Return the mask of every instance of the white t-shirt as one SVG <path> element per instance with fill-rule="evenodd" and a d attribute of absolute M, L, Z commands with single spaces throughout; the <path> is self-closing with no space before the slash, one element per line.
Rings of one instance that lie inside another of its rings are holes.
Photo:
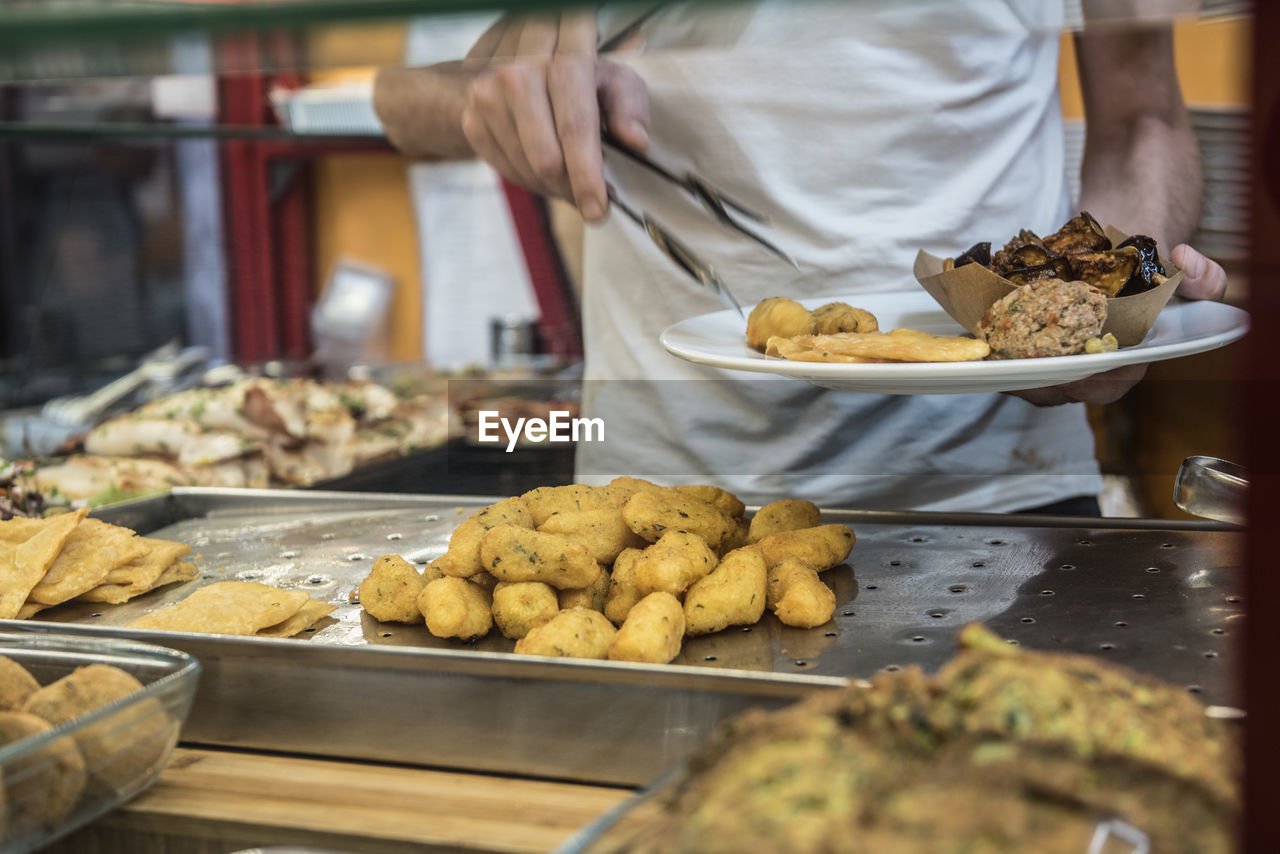
<path fill-rule="evenodd" d="M 769 234 L 798 259 L 799 274 L 750 242 L 717 225 L 689 197 L 620 157 L 606 156 L 608 174 L 625 198 L 672 229 L 714 266 L 745 307 L 776 294 L 799 298 L 915 290 L 911 264 L 919 248 L 951 256 L 980 239 L 1000 243 L 1024 227 L 1047 234 L 1071 216 L 1056 73 L 1063 12 L 1061 0 L 937 0 L 677 5 L 648 21 L 645 53 L 626 58 L 649 86 L 652 156 L 670 167 L 692 170 L 740 201 L 773 217 Z M 1038 408 L 1010 395 L 885 396 L 823 390 L 802 381 L 715 370 L 681 361 L 661 348 L 658 335 L 672 323 L 723 307 L 670 263 L 634 223 L 619 214 L 587 232 L 584 257 L 585 415 L 605 420 L 605 442 L 579 445 L 578 478 L 591 483 L 625 473 L 667 482 L 717 482 L 752 503 L 798 494 L 824 506 L 1008 512 L 1099 491 L 1101 485 L 1083 405 Z M 603 16 L 602 33 L 627 18 Z"/>

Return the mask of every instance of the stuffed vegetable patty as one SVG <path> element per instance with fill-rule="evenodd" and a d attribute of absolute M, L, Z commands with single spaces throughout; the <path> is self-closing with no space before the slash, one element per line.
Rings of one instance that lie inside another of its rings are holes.
<path fill-rule="evenodd" d="M 1099 337 L 1107 315 L 1107 296 L 1083 282 L 1050 279 L 1025 285 L 1003 297 L 987 309 L 979 330 L 991 348 L 991 358 L 1004 359 L 1063 356 L 1084 353 L 1087 340 Z"/>

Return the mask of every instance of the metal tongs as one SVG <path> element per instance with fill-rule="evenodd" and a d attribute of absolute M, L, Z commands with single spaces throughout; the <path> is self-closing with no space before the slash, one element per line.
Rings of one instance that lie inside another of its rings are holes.
<path fill-rule="evenodd" d="M 798 266 L 793 257 L 774 243 L 740 221 L 740 216 L 767 227 L 769 219 L 732 198 L 692 173 L 676 174 L 626 145 L 607 130 L 602 130 L 602 139 L 605 145 L 641 165 L 690 194 L 723 225 L 745 236 L 798 270 Z M 646 212 L 638 211 L 620 199 L 611 183 L 607 187 L 608 199 L 623 213 L 642 226 L 656 245 L 682 269 L 703 286 L 711 290 L 726 305 L 743 315 L 741 306 L 712 267 L 700 258 L 683 242 Z"/>

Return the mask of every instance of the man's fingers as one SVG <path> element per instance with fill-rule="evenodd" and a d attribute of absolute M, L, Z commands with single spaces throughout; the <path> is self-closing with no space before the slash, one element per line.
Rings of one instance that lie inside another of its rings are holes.
<path fill-rule="evenodd" d="M 633 69 L 610 62 L 599 62 L 597 66 L 597 81 L 600 105 L 605 125 L 625 143 L 642 152 L 647 151 L 649 142 L 649 104 L 646 85 Z"/>
<path fill-rule="evenodd" d="M 557 56 L 547 69 L 548 92 L 574 202 L 588 222 L 603 218 L 607 206 L 600 135 L 600 120 L 596 89 L 595 60 L 587 57 Z"/>
<path fill-rule="evenodd" d="M 495 56 L 500 44 L 510 28 L 511 20 L 508 16 L 504 16 L 490 26 L 472 46 L 466 55 L 465 60 L 479 62 L 487 61 Z"/>
<path fill-rule="evenodd" d="M 474 80 L 470 88 L 468 103 L 462 114 L 462 129 L 476 154 L 507 178 L 531 189 L 540 189 L 537 181 L 519 154 L 519 138 L 512 119 L 504 103 L 496 80 L 488 75 Z M 510 156 L 514 146 L 517 157 Z"/>
<path fill-rule="evenodd" d="M 1125 366 L 1077 381 L 1057 386 L 1009 392 L 1037 406 L 1055 406 L 1068 403 L 1080 402 L 1097 405 L 1105 405 L 1117 401 L 1143 378 L 1148 366 L 1144 364 Z"/>
<path fill-rule="evenodd" d="M 517 38 L 511 57 L 529 59 L 543 59 L 555 54 L 558 37 L 559 27 L 558 16 L 533 16 L 526 21 Z"/>
<path fill-rule="evenodd" d="M 556 55 L 595 57 L 598 40 L 598 27 L 595 12 L 565 12 L 560 15 L 555 50 Z"/>
<path fill-rule="evenodd" d="M 1187 244 L 1180 244 L 1172 250 L 1170 260 L 1184 271 L 1184 277 L 1176 292 L 1179 296 L 1191 299 L 1206 299 L 1215 300 L 1223 298 L 1227 287 L 1227 276 L 1225 270 L 1216 262 L 1210 259 Z"/>
<path fill-rule="evenodd" d="M 571 189 L 547 89 L 545 66 L 513 67 L 498 71 L 497 76 L 512 116 L 517 137 L 518 152 L 508 147 L 507 154 L 510 159 L 523 159 L 523 165 L 538 183 L 537 189 L 564 198 L 571 198 Z"/>

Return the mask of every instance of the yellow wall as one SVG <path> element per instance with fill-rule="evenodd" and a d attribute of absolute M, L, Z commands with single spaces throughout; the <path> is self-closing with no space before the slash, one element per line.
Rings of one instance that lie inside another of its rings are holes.
<path fill-rule="evenodd" d="M 417 234 L 406 174 L 408 160 L 392 153 L 337 154 L 317 159 L 314 173 L 316 250 L 318 277 L 315 288 L 318 294 L 339 259 L 353 259 L 384 270 L 394 278 L 396 289 L 391 308 L 388 357 L 392 361 L 412 361 L 422 357 L 422 306 Z M 316 84 L 370 79 L 374 71 L 367 67 L 338 67 L 356 58 L 383 57 L 389 64 L 404 55 L 404 29 L 396 23 L 327 28 L 310 33 L 308 45 L 312 67 L 328 68 L 310 75 Z"/>
<path fill-rule="evenodd" d="M 390 311 L 388 358 L 393 361 L 410 361 L 420 358 L 422 351 L 422 308 L 417 233 L 407 185 L 404 159 L 390 153 L 334 155 L 317 159 L 314 171 L 318 292 L 339 260 L 351 259 L 382 269 L 393 277 L 396 287 Z"/>

